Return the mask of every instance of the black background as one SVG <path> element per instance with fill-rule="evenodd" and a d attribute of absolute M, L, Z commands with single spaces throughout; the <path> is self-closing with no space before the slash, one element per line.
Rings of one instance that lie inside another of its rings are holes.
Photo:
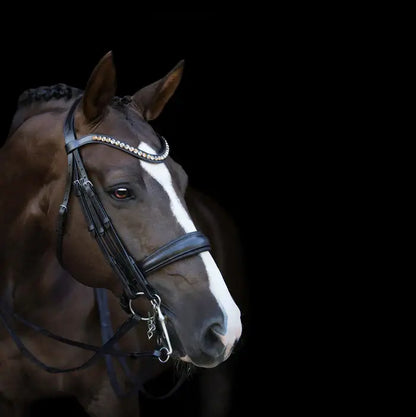
<path fill-rule="evenodd" d="M 244 334 L 242 346 L 233 357 L 238 366 L 238 383 L 234 390 L 232 415 L 239 415 L 256 398 L 260 406 L 269 395 L 270 387 L 265 378 L 277 378 L 273 365 L 279 362 L 278 346 L 281 321 L 276 316 L 278 299 L 272 288 L 278 283 L 277 264 L 282 251 L 276 241 L 275 220 L 279 215 L 281 200 L 285 179 L 279 175 L 279 157 L 274 154 L 279 135 L 276 131 L 263 132 L 260 126 L 269 115 L 278 123 L 281 113 L 278 94 L 272 86 L 277 83 L 277 72 L 269 79 L 269 61 L 279 57 L 281 45 L 264 52 L 262 48 L 267 40 L 252 28 L 250 21 L 241 21 L 232 16 L 215 13 L 152 13 L 125 27 L 113 28 L 110 24 L 82 25 L 74 22 L 75 31 L 50 31 L 40 28 L 30 33 L 23 42 L 5 42 L 3 49 L 3 73 L 1 138 L 5 138 L 14 112 L 18 95 L 26 89 L 60 82 L 83 89 L 94 66 L 107 51 L 113 51 L 118 81 L 118 96 L 130 95 L 142 87 L 164 76 L 180 59 L 185 59 L 185 72 L 180 86 L 160 117 L 152 123 L 170 142 L 173 157 L 186 169 L 191 184 L 215 198 L 233 218 L 239 230 L 244 252 L 244 263 L 248 285 L 250 307 L 244 314 Z M 188 387 L 167 406 L 191 401 L 195 393 Z M 36 415 L 44 414 L 54 403 L 39 404 Z M 274 251 L 273 258 L 267 258 L 264 252 L 267 246 Z M 70 411 L 66 405 L 67 415 L 76 415 L 76 411 Z M 275 308 L 271 315 L 270 302 Z"/>

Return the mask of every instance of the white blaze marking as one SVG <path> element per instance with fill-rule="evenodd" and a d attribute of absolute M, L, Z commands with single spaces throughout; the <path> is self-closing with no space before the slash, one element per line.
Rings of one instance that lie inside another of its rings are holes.
<path fill-rule="evenodd" d="M 241 336 L 242 328 L 240 317 L 240 311 L 232 298 L 221 274 L 214 260 L 209 252 L 203 252 L 199 254 L 206 269 L 209 280 L 209 288 L 217 301 L 224 314 L 225 320 L 226 331 L 224 335 L 218 335 L 226 347 L 226 356 L 229 355 L 233 346 L 236 341 Z M 156 164 L 143 161 L 140 161 L 142 168 L 161 185 L 169 197 L 170 203 L 170 207 L 174 216 L 187 234 L 196 230 L 195 226 L 181 202 L 173 186 L 172 179 L 168 169 L 164 163 L 158 163 Z M 139 147 L 144 151 L 150 153 L 155 153 L 154 149 L 145 143 L 141 143 Z"/>

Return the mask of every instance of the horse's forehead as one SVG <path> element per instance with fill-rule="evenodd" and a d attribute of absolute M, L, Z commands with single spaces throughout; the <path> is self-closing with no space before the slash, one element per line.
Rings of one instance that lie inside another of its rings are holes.
<path fill-rule="evenodd" d="M 159 146 L 160 141 L 153 129 L 143 118 L 141 115 L 134 111 L 127 109 L 122 111 L 110 108 L 107 114 L 94 129 L 93 132 L 89 131 L 84 133 L 104 134 L 129 145 L 136 147 L 141 143 L 145 143 L 154 148 Z M 125 170 L 130 171 L 133 169 L 138 170 L 139 164 L 138 160 L 125 152 L 120 152 L 106 146 L 98 146 L 100 147 L 92 146 L 85 149 L 86 158 L 91 161 L 91 165 L 94 170 L 98 170 L 102 169 L 104 172 L 118 168 L 122 171 Z"/>
<path fill-rule="evenodd" d="M 161 164 L 152 164 L 148 162 L 139 163 L 142 162 L 127 153 L 105 146 L 91 146 L 83 148 L 82 152 L 85 152 L 87 163 L 98 176 L 102 177 L 106 177 L 109 173 L 111 177 L 123 176 L 123 174 L 134 175 L 140 175 L 146 177 L 151 177 L 159 183 L 172 183 L 176 189 L 176 181 L 180 185 L 186 181 L 186 174 L 180 166 L 174 161 L 170 157 Z M 157 153 L 160 146 L 160 140 L 151 126 L 145 121 L 141 115 L 134 111 L 125 110 L 124 112 L 111 109 L 108 114 L 95 129 L 97 134 L 105 134 L 130 145 L 152 153 Z M 161 165 L 160 169 L 156 168 L 158 175 L 151 174 L 147 169 L 143 169 L 143 164 L 147 167 L 148 164 L 157 166 Z"/>
<path fill-rule="evenodd" d="M 119 109 L 110 107 L 108 112 L 96 129 L 103 130 L 108 135 L 116 137 L 126 143 L 137 146 L 138 141 L 144 141 L 152 146 L 152 143 L 157 143 L 157 136 L 150 124 L 136 111 L 130 106 L 126 106 L 125 108 Z"/>

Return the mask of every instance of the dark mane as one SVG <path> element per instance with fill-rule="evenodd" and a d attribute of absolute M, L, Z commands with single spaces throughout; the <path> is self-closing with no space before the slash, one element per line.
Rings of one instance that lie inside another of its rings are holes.
<path fill-rule="evenodd" d="M 78 97 L 83 93 L 83 90 L 61 83 L 50 86 L 43 86 L 26 90 L 19 96 L 17 104 L 17 109 L 12 122 L 8 136 L 9 138 L 17 128 L 26 120 L 40 111 L 45 111 L 49 106 L 45 107 L 45 104 L 53 100 L 62 100 L 69 101 Z M 112 99 L 111 106 L 120 111 L 125 112 L 128 105 L 132 100 L 130 96 L 120 97 L 117 96 Z M 63 108 L 62 103 L 53 111 L 64 111 L 66 104 Z"/>
<path fill-rule="evenodd" d="M 62 83 L 50 86 L 45 86 L 29 89 L 23 92 L 18 99 L 18 107 L 29 105 L 36 102 L 46 102 L 52 99 L 63 99 L 69 100 L 79 96 L 83 91 L 77 88 L 68 86 Z M 117 96 L 112 99 L 112 106 L 118 108 L 123 107 L 131 102 L 131 96 L 119 97 Z"/>
<path fill-rule="evenodd" d="M 32 104 L 36 102 L 43 102 L 48 101 L 52 99 L 59 99 L 63 98 L 69 101 L 71 98 L 79 96 L 82 92 L 82 90 L 60 83 L 55 85 L 49 86 L 44 86 L 36 88 L 29 89 L 25 91 L 19 96 L 18 101 L 18 107 L 25 106 Z"/>

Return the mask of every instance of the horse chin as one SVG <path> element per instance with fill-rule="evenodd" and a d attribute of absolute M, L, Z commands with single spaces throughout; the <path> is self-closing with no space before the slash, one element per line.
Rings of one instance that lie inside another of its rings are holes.
<path fill-rule="evenodd" d="M 196 360 L 192 360 L 190 356 L 188 355 L 185 355 L 178 358 L 183 362 L 191 364 L 196 367 L 205 368 L 213 368 L 217 366 L 226 360 L 226 357 L 223 356 L 214 358 L 208 357 L 201 359 Z"/>

